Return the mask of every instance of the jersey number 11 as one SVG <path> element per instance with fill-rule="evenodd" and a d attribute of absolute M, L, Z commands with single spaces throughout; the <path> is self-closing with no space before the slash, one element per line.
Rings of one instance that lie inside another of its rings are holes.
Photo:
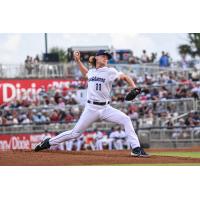
<path fill-rule="evenodd" d="M 101 84 L 96 83 L 96 90 L 102 91 L 101 90 Z"/>

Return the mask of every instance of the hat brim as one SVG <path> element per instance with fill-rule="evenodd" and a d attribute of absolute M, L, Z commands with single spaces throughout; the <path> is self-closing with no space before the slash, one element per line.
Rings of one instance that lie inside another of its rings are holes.
<path fill-rule="evenodd" d="M 96 54 L 96 56 L 105 55 L 109 58 L 108 59 L 109 61 L 112 57 L 112 55 L 108 53 L 104 53 L 100 54 Z"/>
<path fill-rule="evenodd" d="M 108 53 L 104 54 L 107 55 L 109 60 L 113 57 L 112 56 L 111 54 L 106 54 Z"/>

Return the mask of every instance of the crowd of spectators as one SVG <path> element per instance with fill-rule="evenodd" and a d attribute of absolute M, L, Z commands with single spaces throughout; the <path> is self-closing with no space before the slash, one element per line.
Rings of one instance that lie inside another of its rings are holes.
<path fill-rule="evenodd" d="M 57 88 L 50 85 L 46 91 L 43 85 L 37 97 L 38 98 L 31 96 L 24 96 L 22 95 L 21 99 L 15 99 L 12 101 L 1 105 L 0 120 L 0 125 L 21 124 L 27 124 L 34 123 L 34 124 L 51 123 L 74 122 L 79 118 L 81 111 L 78 107 L 70 107 L 70 105 L 77 105 L 78 103 L 76 99 L 75 90 L 66 90 L 65 86 L 62 88 Z M 75 87 L 78 85 L 74 84 L 72 85 Z M 67 110 L 66 108 L 67 104 L 69 106 Z"/>
<path fill-rule="evenodd" d="M 193 135 L 194 138 L 199 138 L 200 136 L 200 113 L 196 111 L 194 112 L 190 112 L 185 118 L 181 118 L 179 119 L 175 122 L 170 119 L 166 124 L 169 130 L 172 129 L 172 131 L 170 131 L 170 137 L 173 139 L 189 139 Z M 191 127 L 195 127 L 196 128 L 191 128 Z M 193 133 L 193 134 L 190 133 L 194 132 Z"/>
<path fill-rule="evenodd" d="M 0 125 L 23 124 L 32 124 L 65 123 L 70 123 L 76 122 L 79 118 L 82 112 L 82 106 L 79 106 L 73 93 L 70 97 L 70 92 L 66 99 L 56 95 L 50 98 L 46 95 L 36 103 L 38 103 L 38 107 L 34 104 L 27 100 L 16 100 L 11 103 L 1 106 L 0 119 Z M 160 126 L 159 122 L 163 122 L 173 117 L 177 117 L 185 111 L 182 102 L 156 102 L 142 101 L 137 104 L 125 104 L 119 108 L 121 110 L 127 114 L 132 120 L 136 126 Z M 187 105 L 185 105 L 187 110 L 192 109 L 191 101 L 188 101 Z M 113 104 L 113 107 L 120 104 Z M 143 99 L 143 96 L 139 97 Z"/>
<path fill-rule="evenodd" d="M 181 101 L 178 104 L 174 102 L 167 103 L 166 100 L 183 100 L 185 98 L 199 99 L 200 91 L 200 83 L 197 81 L 192 81 L 192 79 L 188 79 L 182 75 L 178 76 L 174 73 L 160 73 L 159 75 L 155 76 L 151 74 L 145 74 L 141 77 L 134 78 L 134 80 L 138 86 L 142 86 L 142 92 L 136 99 L 134 104 L 123 104 L 119 109 L 129 115 L 136 125 L 144 125 L 144 124 L 152 126 L 156 124 L 158 119 L 164 119 L 163 122 L 172 117 L 176 117 L 186 111 L 181 106 Z M 27 124 L 34 123 L 32 124 L 53 123 L 63 123 L 76 122 L 79 118 L 82 110 L 76 97 L 77 89 L 83 89 L 87 87 L 87 82 L 75 80 L 70 82 L 69 91 L 65 86 L 58 88 L 51 85 L 48 86 L 47 91 L 43 85 L 37 97 L 21 95 L 21 99 L 14 99 L 13 101 L 0 105 L 0 125 L 23 124 Z M 114 106 L 123 101 L 129 89 L 124 81 L 116 81 L 113 86 L 112 102 Z M 188 111 L 193 106 L 189 107 L 191 102 L 188 102 L 187 109 Z"/>
<path fill-rule="evenodd" d="M 143 102 L 150 100 L 154 100 L 157 101 L 157 100 L 161 101 L 164 100 L 177 99 L 190 98 L 199 99 L 200 95 L 200 83 L 190 83 L 186 85 L 181 84 L 170 86 L 169 85 L 153 87 L 145 87 L 147 86 L 142 87 L 142 93 L 135 99 Z M 127 93 L 129 91 L 128 87 L 127 89 L 114 89 L 112 98 L 112 102 L 115 102 L 124 101 L 124 97 Z"/>
<path fill-rule="evenodd" d="M 147 51 L 147 50 L 144 49 L 142 52 L 141 56 L 136 56 L 132 50 L 131 54 L 126 59 L 122 60 L 119 62 L 118 59 L 113 58 L 110 62 L 113 63 L 118 64 L 116 63 L 125 63 L 127 62 L 129 64 L 159 64 L 160 67 L 169 67 L 172 62 L 172 58 L 170 57 L 168 52 L 167 52 L 162 51 L 161 53 L 161 57 L 160 55 L 159 59 L 157 53 L 153 52 L 149 54 Z"/>
<path fill-rule="evenodd" d="M 144 76 L 135 77 L 133 78 L 137 86 L 143 87 L 142 88 L 142 92 L 140 96 L 139 95 L 138 100 L 142 101 L 151 100 L 162 100 L 171 99 L 192 98 L 199 99 L 200 95 L 200 84 L 199 79 L 195 79 L 195 81 L 193 78 L 189 79 L 183 75 L 181 75 L 174 73 L 170 72 L 166 74 L 162 72 L 157 76 L 152 75 L 154 74 L 149 75 L 145 72 Z M 123 99 L 124 95 L 128 92 L 128 88 L 126 88 L 126 83 L 122 81 L 116 81 L 113 86 L 113 102 L 123 101 Z"/>

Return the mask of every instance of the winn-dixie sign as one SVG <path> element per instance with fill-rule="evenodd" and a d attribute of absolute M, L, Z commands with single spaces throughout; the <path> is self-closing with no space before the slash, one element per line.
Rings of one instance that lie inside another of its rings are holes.
<path fill-rule="evenodd" d="M 44 137 L 49 136 L 51 137 L 56 135 L 52 133 L 42 133 L 40 134 L 16 134 L 12 135 L 8 134 L 0 134 L 0 150 L 10 150 L 25 149 L 27 150 L 34 149 L 34 148 Z"/>
<path fill-rule="evenodd" d="M 28 97 L 31 99 L 37 99 L 38 97 L 39 92 L 41 91 L 41 87 L 44 86 L 46 91 L 51 84 L 54 87 L 58 88 L 62 88 L 63 87 L 68 88 L 70 87 L 70 83 L 76 82 L 78 81 L 59 79 L 60 80 L 47 79 L 49 80 L 43 79 L 38 80 L 36 79 L 31 79 L 27 80 L 0 80 L 0 104 L 12 101 L 14 99 L 20 99 L 23 97 Z"/>

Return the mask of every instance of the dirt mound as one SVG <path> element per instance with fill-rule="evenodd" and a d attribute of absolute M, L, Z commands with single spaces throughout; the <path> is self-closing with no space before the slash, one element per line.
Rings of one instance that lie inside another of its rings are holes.
<path fill-rule="evenodd" d="M 121 151 L 110 151 L 106 150 L 102 151 L 89 151 L 71 152 L 49 151 L 39 152 L 19 150 L 17 151 L 0 151 L 0 165 L 3 166 L 73 166 L 75 165 L 79 166 L 88 165 L 110 165 L 133 164 L 157 164 L 180 163 L 200 163 L 200 159 L 196 158 L 175 157 L 167 156 L 152 156 L 149 158 L 135 158 L 130 156 L 130 151 L 125 150 Z M 146 151 L 151 152 L 155 150 L 153 150 Z"/>

